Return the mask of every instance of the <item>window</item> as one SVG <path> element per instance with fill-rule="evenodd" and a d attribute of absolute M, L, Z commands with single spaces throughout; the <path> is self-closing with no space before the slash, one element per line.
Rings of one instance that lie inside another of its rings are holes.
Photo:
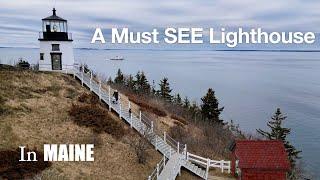
<path fill-rule="evenodd" d="M 60 51 L 59 44 L 52 44 L 52 51 Z"/>
<path fill-rule="evenodd" d="M 40 60 L 44 60 L 44 53 L 40 53 Z"/>

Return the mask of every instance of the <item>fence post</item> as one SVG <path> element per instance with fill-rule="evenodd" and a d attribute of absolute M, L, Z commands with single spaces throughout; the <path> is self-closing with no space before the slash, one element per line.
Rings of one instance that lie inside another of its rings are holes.
<path fill-rule="evenodd" d="M 185 158 L 186 160 L 187 158 L 187 144 L 185 144 L 184 152 Z"/>
<path fill-rule="evenodd" d="M 187 151 L 186 156 L 186 160 L 188 161 L 189 160 L 188 155 L 189 157 L 189 153 Z"/>
<path fill-rule="evenodd" d="M 151 180 L 151 176 L 150 177 L 149 175 L 148 180 Z"/>
<path fill-rule="evenodd" d="M 220 163 L 221 172 L 223 173 L 224 171 L 224 160 L 221 160 Z"/>
<path fill-rule="evenodd" d="M 231 168 L 230 161 L 228 161 L 228 171 L 229 175 L 231 172 Z"/>
<path fill-rule="evenodd" d="M 180 150 L 179 152 L 180 147 L 180 143 L 178 141 L 177 144 L 177 150 L 178 154 L 180 154 Z"/>
<path fill-rule="evenodd" d="M 128 110 L 131 109 L 131 103 L 129 99 L 128 104 Z"/>
<path fill-rule="evenodd" d="M 99 99 L 101 102 L 101 80 L 99 80 Z"/>
<path fill-rule="evenodd" d="M 90 88 L 89 86 L 91 92 L 92 90 L 92 72 L 90 70 Z"/>
<path fill-rule="evenodd" d="M 172 151 L 171 147 L 169 147 L 170 151 L 169 152 L 169 156 L 170 158 L 172 154 L 171 150 Z"/>
<path fill-rule="evenodd" d="M 121 102 L 119 102 L 119 116 L 121 120 L 121 113 L 122 109 L 121 106 Z"/>
<path fill-rule="evenodd" d="M 207 161 L 206 174 L 206 179 L 208 179 L 209 168 L 210 164 L 210 159 L 208 157 Z"/>
<path fill-rule="evenodd" d="M 164 141 L 166 144 L 166 132 L 164 130 Z"/>
<path fill-rule="evenodd" d="M 165 163 L 166 159 L 164 154 L 163 156 L 164 164 L 165 167 L 166 163 L 166 161 Z"/>
<path fill-rule="evenodd" d="M 109 84 L 108 88 L 108 92 L 109 102 L 109 111 L 111 111 L 111 89 Z"/>
<path fill-rule="evenodd" d="M 84 67 L 82 65 L 82 71 L 81 76 L 82 74 L 81 79 L 81 83 L 83 87 L 84 72 Z"/>
<path fill-rule="evenodd" d="M 132 118 L 132 113 L 130 113 L 130 125 L 131 129 L 133 125 Z"/>
<path fill-rule="evenodd" d="M 151 122 L 151 131 L 153 134 L 154 130 L 154 124 L 152 120 Z"/>
<path fill-rule="evenodd" d="M 159 176 L 159 162 L 157 165 L 157 180 Z"/>
<path fill-rule="evenodd" d="M 140 110 L 139 115 L 139 119 L 141 123 L 142 120 L 142 114 Z"/>

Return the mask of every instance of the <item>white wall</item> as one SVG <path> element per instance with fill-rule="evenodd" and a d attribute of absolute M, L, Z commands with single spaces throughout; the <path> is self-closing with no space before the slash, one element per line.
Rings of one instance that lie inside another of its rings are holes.
<path fill-rule="evenodd" d="M 72 41 L 40 41 L 39 63 L 39 70 L 48 71 L 52 71 L 51 60 L 51 54 L 49 53 L 62 53 L 61 57 L 62 65 L 62 70 L 70 69 L 71 67 L 74 63 L 74 58 Z M 59 44 L 60 46 L 60 51 L 52 51 L 52 44 Z M 40 53 L 44 53 L 44 60 L 40 60 Z"/>

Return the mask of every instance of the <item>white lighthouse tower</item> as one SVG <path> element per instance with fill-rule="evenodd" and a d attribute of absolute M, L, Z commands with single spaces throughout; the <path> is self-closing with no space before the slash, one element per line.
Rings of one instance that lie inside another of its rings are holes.
<path fill-rule="evenodd" d="M 39 33 L 40 48 L 39 69 L 41 71 L 60 71 L 67 72 L 73 69 L 74 62 L 74 58 L 72 41 L 72 34 L 68 32 L 68 25 L 66 20 L 56 15 L 56 11 L 54 7 L 52 16 L 42 19 L 42 32 Z"/>

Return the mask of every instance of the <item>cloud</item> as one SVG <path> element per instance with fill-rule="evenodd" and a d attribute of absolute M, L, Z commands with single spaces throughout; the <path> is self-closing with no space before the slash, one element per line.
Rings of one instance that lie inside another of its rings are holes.
<path fill-rule="evenodd" d="M 210 0 L 160 0 L 140 0 L 136 1 L 126 0 L 111 1 L 93 0 L 80 0 L 76 1 L 70 0 L 65 0 L 56 2 L 57 14 L 62 17 L 68 20 L 70 30 L 74 34 L 76 47 L 85 47 L 90 46 L 90 39 L 93 33 L 95 27 L 101 27 L 107 29 L 114 27 L 128 27 L 136 31 L 149 30 L 153 28 L 163 28 L 171 26 L 176 27 L 189 27 L 218 28 L 223 26 L 232 29 L 239 27 L 252 28 L 261 27 L 265 29 L 276 31 L 309 31 L 320 32 L 319 22 L 320 9 L 320 2 L 313 0 L 284 0 L 280 1 L 276 0 L 269 1 L 263 0 L 258 1 L 254 0 Z M 51 10 L 53 6 L 53 1 L 33 0 L 26 1 L 12 0 L 8 1 L 0 0 L 0 32 L 7 37 L 0 39 L 0 46 L 6 44 L 12 46 L 21 46 L 21 44 L 37 44 L 37 39 L 30 39 L 37 36 L 38 32 L 41 28 L 41 19 L 52 14 Z M 3 42 L 14 37 L 19 37 L 19 41 Z"/>

